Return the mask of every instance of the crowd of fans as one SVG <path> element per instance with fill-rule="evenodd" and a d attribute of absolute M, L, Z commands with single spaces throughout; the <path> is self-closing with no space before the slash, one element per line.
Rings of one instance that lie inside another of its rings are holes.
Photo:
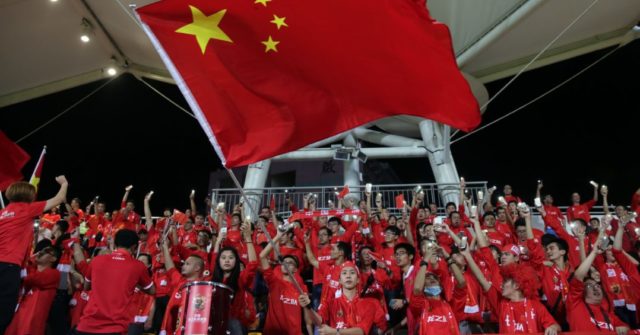
<path fill-rule="evenodd" d="M 0 212 L 0 334 L 181 334 L 184 321 L 186 283 L 205 281 L 219 283 L 221 288 L 228 291 L 226 307 L 213 313 L 224 316 L 229 334 L 398 334 L 543 333 L 551 335 L 564 331 L 638 333 L 640 225 L 635 219 L 640 210 L 640 189 L 633 195 L 630 207 L 616 205 L 614 214 L 609 212 L 608 189 L 593 183 L 594 198 L 584 203 L 576 192 L 565 214 L 553 204 L 553 197 L 541 194 L 541 181 L 531 208 L 506 185 L 501 193 L 470 198 L 461 180 L 459 203 L 447 203 L 444 210 L 424 201 L 424 194 L 417 189 L 399 216 L 391 215 L 379 197 L 364 191 L 361 201 L 347 195 L 329 208 L 321 208 L 313 195 L 305 196 L 301 209 L 288 199 L 291 216 L 285 220 L 274 213 L 273 207 L 263 207 L 254 221 L 240 202 L 228 214 L 225 204 L 212 204 L 208 198 L 202 212 L 196 208 L 194 192 L 190 195 L 191 208 L 185 210 L 165 209 L 161 217 L 153 219 L 150 207 L 153 191 L 145 195 L 141 217 L 128 197 L 133 186 L 126 187 L 120 209 L 108 213 L 104 202 L 96 198 L 83 210 L 77 197 L 67 203 L 67 182 L 63 175 L 55 180 L 61 185 L 57 196 L 46 201 L 35 201 L 35 188 L 26 182 L 15 183 L 5 192 L 10 204 Z M 601 196 L 605 215 L 600 219 L 589 214 Z M 532 227 L 532 213 L 535 209 L 544 220 L 544 231 Z"/>

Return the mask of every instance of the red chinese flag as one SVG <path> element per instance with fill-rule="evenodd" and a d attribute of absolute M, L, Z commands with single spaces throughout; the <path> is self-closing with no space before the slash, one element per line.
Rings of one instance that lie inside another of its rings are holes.
<path fill-rule="evenodd" d="M 350 191 L 348 185 L 345 185 L 343 189 L 341 191 L 337 196 L 338 199 L 342 199 L 347 195 L 348 195 Z"/>
<path fill-rule="evenodd" d="M 26 163 L 30 158 L 30 156 L 4 134 L 4 132 L 0 131 L 0 191 L 6 190 L 13 182 L 21 180 L 23 178 L 21 170 Z"/>
<path fill-rule="evenodd" d="M 377 0 L 372 2 L 335 0 L 310 1 L 290 0 L 164 0 L 143 7 L 137 10 L 144 27 L 226 167 L 245 165 L 282 154 L 375 120 L 395 115 L 408 114 L 442 122 L 467 132 L 479 124 L 480 116 L 477 102 L 456 64 L 448 28 L 432 19 L 423 0 Z"/>
<path fill-rule="evenodd" d="M 397 208 L 404 208 L 405 201 L 404 199 L 404 195 L 402 194 L 400 194 L 395 197 L 396 207 Z"/>

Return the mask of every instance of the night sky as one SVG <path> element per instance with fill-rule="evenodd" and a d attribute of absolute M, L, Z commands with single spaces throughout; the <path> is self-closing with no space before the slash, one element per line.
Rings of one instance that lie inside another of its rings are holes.
<path fill-rule="evenodd" d="M 508 118 L 453 145 L 452 149 L 460 175 L 470 181 L 485 180 L 500 187 L 506 183 L 513 185 L 515 193 L 528 199 L 533 197 L 537 179 L 544 179 L 545 190 L 555 195 L 557 205 L 567 205 L 571 191 L 581 192 L 584 199 L 590 198 L 592 190 L 588 182 L 592 179 L 609 186 L 612 204 L 628 203 L 633 192 L 640 187 L 640 180 L 637 176 L 637 128 L 640 123 L 640 91 L 637 86 L 640 73 L 640 42 L 636 41 L 622 49 L 559 90 Z M 162 206 L 188 207 L 188 193 L 194 187 L 200 196 L 206 194 L 210 172 L 221 168 L 220 162 L 196 120 L 173 106 L 130 75 L 122 75 L 92 97 L 33 135 L 18 144 L 33 157 L 23 170 L 24 178 L 29 178 L 43 144 L 48 146 L 39 198 L 55 195 L 58 186 L 53 179 L 55 175 L 66 174 L 71 184 L 68 196 L 88 200 L 97 194 L 107 201 L 108 208 L 113 209 L 118 205 L 126 185 L 135 184 L 131 197 L 140 205 L 144 194 L 151 189 L 155 191 L 154 212 Z M 525 73 L 492 103 L 483 117 L 483 124 L 502 116 L 529 101 L 582 69 L 608 51 L 603 50 Z M 105 82 L 101 81 L 0 109 L 0 127 L 13 141 L 17 140 L 61 112 Z M 426 158 L 389 162 L 403 182 L 430 182 L 433 178 Z M 176 86 L 152 81 L 154 86 L 188 109 L 187 105 Z M 494 94 L 506 83 L 507 79 L 487 84 L 490 95 Z"/>

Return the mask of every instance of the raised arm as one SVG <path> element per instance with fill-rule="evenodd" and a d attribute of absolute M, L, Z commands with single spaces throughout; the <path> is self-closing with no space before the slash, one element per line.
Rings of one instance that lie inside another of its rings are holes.
<path fill-rule="evenodd" d="M 575 278 L 582 282 L 589 272 L 589 270 L 597 255 L 601 251 L 599 247 L 601 239 L 599 238 L 595 248 L 591 251 L 584 261 L 582 261 L 577 269 L 575 270 L 574 275 Z"/>
<path fill-rule="evenodd" d="M 145 222 L 146 230 L 148 231 L 152 228 L 153 224 L 152 215 L 150 208 L 150 201 L 153 194 L 153 191 L 151 191 L 145 196 L 144 201 L 144 206 Z"/>
<path fill-rule="evenodd" d="M 611 213 L 609 209 L 608 198 L 608 189 L 607 187 L 603 185 L 600 192 L 601 192 L 603 203 L 603 209 L 605 216 L 611 215 Z"/>
<path fill-rule="evenodd" d="M 310 237 L 311 231 L 307 231 L 305 234 L 304 238 L 306 253 L 309 264 L 310 264 L 316 269 L 320 268 L 319 267 L 319 263 L 315 255 L 314 255 L 310 241 Z"/>
<path fill-rule="evenodd" d="M 478 282 L 485 292 L 489 290 L 492 284 L 487 280 L 482 271 L 478 266 L 468 249 L 461 252 L 473 274 L 476 278 Z"/>
<path fill-rule="evenodd" d="M 66 176 L 62 175 L 55 178 L 56 182 L 60 185 L 59 191 L 57 193 L 54 197 L 47 200 L 45 206 L 44 211 L 47 211 L 56 206 L 64 202 L 65 202 L 67 193 L 68 186 L 68 182 L 65 177 Z M 69 205 L 68 209 L 69 213 L 71 211 Z"/>
<path fill-rule="evenodd" d="M 245 222 L 241 225 L 240 229 L 242 233 L 244 243 L 246 247 L 248 256 L 248 261 L 251 262 L 257 261 L 257 258 L 255 250 L 252 239 L 252 234 L 251 225 L 250 221 L 245 219 Z"/>
<path fill-rule="evenodd" d="M 541 189 L 543 188 L 543 184 L 541 180 L 538 180 L 536 191 L 536 193 L 535 197 L 541 199 Z"/>
<path fill-rule="evenodd" d="M 129 185 L 125 188 L 125 192 L 122 199 L 121 206 L 123 209 L 126 205 L 126 203 L 128 199 L 129 195 L 130 192 L 133 187 L 133 185 Z"/>
<path fill-rule="evenodd" d="M 197 210 L 195 202 L 195 190 L 192 190 L 189 196 L 191 212 L 193 217 L 195 217 L 197 213 Z"/>
<path fill-rule="evenodd" d="M 274 249 L 273 245 L 278 243 L 283 233 L 279 230 L 277 230 L 277 234 L 273 238 L 272 243 L 267 244 L 267 246 L 261 251 L 259 256 L 261 264 L 261 269 L 266 270 L 270 268 L 268 257 L 271 252 Z"/>
<path fill-rule="evenodd" d="M 596 203 L 597 202 L 599 198 L 598 197 L 598 191 L 599 185 L 597 184 L 593 185 L 592 185 L 594 189 L 593 192 L 593 199 Z"/>
<path fill-rule="evenodd" d="M 175 265 L 171 256 L 169 249 L 169 242 L 166 238 L 162 245 L 162 249 L 164 260 L 165 269 L 168 271 L 172 268 L 175 268 Z"/>

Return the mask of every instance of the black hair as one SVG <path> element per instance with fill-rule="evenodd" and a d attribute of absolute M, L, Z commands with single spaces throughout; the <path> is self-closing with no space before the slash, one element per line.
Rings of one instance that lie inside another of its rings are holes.
<path fill-rule="evenodd" d="M 235 265 L 231 270 L 231 272 L 225 284 L 232 288 L 236 293 L 238 289 L 241 269 L 240 266 L 241 261 L 237 250 L 232 247 L 228 246 L 222 248 L 217 255 L 212 278 L 213 281 L 222 283 L 224 278 L 224 272 L 220 265 L 220 260 L 222 253 L 226 251 L 230 251 L 236 259 Z"/>
<path fill-rule="evenodd" d="M 127 229 L 121 229 L 116 233 L 115 238 L 115 246 L 117 247 L 124 248 L 128 249 L 138 244 L 139 238 L 135 231 Z"/>
<path fill-rule="evenodd" d="M 450 212 L 448 216 L 450 220 L 452 218 L 453 214 L 460 214 L 457 210 L 453 210 L 455 211 Z"/>
<path fill-rule="evenodd" d="M 140 256 L 147 258 L 148 264 L 147 269 L 149 276 L 152 276 L 153 274 L 152 270 L 151 270 L 153 265 L 152 258 L 152 257 L 150 254 L 146 253 L 140 253 L 138 256 L 138 257 L 142 257 Z"/>
<path fill-rule="evenodd" d="M 395 226 L 387 226 L 384 231 L 386 233 L 387 231 L 391 231 L 394 235 L 399 236 L 400 234 L 400 229 Z"/>
<path fill-rule="evenodd" d="M 318 231 L 319 233 L 321 230 L 325 230 L 327 232 L 328 236 L 328 237 L 332 237 L 332 232 L 328 227 L 324 226 L 325 227 L 321 227 Z"/>
<path fill-rule="evenodd" d="M 557 245 L 559 250 L 564 250 L 565 252 L 564 257 L 564 261 L 568 261 L 569 251 L 569 246 L 567 242 L 564 239 L 560 238 L 556 238 L 552 240 L 547 244 L 548 245 L 554 243 Z"/>
<path fill-rule="evenodd" d="M 416 257 L 415 256 L 416 251 L 414 246 L 408 243 L 400 243 L 394 246 L 394 252 L 396 252 L 400 249 L 402 249 L 406 250 L 408 255 Z"/>
<path fill-rule="evenodd" d="M 143 228 L 138 231 L 138 235 L 142 235 L 143 234 L 147 235 L 149 234 L 147 230 Z"/>
<path fill-rule="evenodd" d="M 526 227 L 526 221 L 522 218 L 518 218 L 514 223 L 514 230 L 521 226 Z"/>
<path fill-rule="evenodd" d="M 51 240 L 44 238 L 46 239 L 43 239 L 38 242 L 37 243 L 34 249 L 34 253 L 36 253 L 48 247 L 52 246 L 52 244 Z"/>
<path fill-rule="evenodd" d="M 450 206 L 455 206 L 453 207 L 458 208 L 458 206 L 453 202 L 448 202 L 447 204 L 446 202 L 445 209 Z"/>
<path fill-rule="evenodd" d="M 328 223 L 335 222 L 339 223 L 337 224 L 341 226 L 342 226 L 342 220 L 338 217 L 334 217 L 336 216 L 332 217 L 328 219 Z"/>
<path fill-rule="evenodd" d="M 343 252 L 345 261 L 346 260 L 352 260 L 352 252 L 351 245 L 352 244 L 340 241 L 336 244 L 337 249 Z"/>
<path fill-rule="evenodd" d="M 203 233 L 207 235 L 210 240 L 212 237 L 212 233 L 209 231 L 205 229 L 198 231 L 198 234 Z"/>
<path fill-rule="evenodd" d="M 493 211 L 488 211 L 490 212 L 485 212 L 482 217 L 483 217 L 483 220 L 486 219 L 487 216 L 493 216 L 495 219 L 496 215 Z"/>
<path fill-rule="evenodd" d="M 56 226 L 57 224 L 62 232 L 62 233 L 66 233 L 69 227 L 69 225 L 68 221 L 64 220 L 60 220 L 56 222 Z"/>
<path fill-rule="evenodd" d="M 294 260 L 295 263 L 297 268 L 299 268 L 299 261 L 297 257 L 293 255 L 289 254 L 290 255 L 286 255 L 282 256 L 282 261 L 285 261 L 283 260 L 289 258 L 293 260 Z"/>

